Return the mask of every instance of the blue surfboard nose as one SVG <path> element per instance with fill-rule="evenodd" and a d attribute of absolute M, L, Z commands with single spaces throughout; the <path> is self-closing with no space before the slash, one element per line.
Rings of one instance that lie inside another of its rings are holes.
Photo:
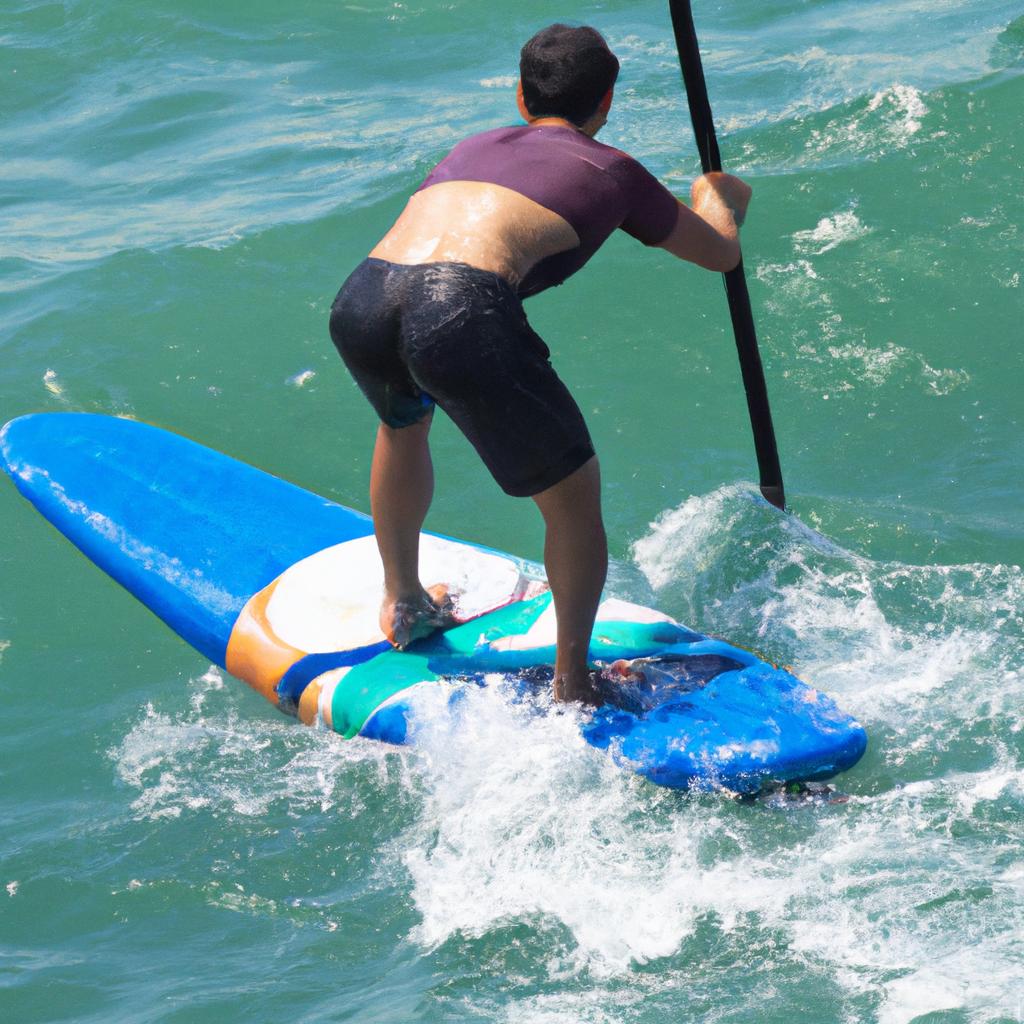
<path fill-rule="evenodd" d="M 44 413 L 24 416 L 9 422 L 0 434 L 0 454 L 5 469 L 25 497 L 96 564 L 125 587 L 209 659 L 222 666 L 232 626 L 246 601 L 296 561 L 328 546 L 373 532 L 370 519 L 180 436 L 136 421 L 88 413 Z"/>

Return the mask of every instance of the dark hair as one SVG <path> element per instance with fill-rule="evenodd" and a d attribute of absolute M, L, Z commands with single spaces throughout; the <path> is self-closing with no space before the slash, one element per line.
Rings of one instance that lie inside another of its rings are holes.
<path fill-rule="evenodd" d="M 598 31 L 590 27 L 574 27 L 558 23 L 543 29 L 534 35 L 521 49 L 520 70 L 525 106 L 533 117 L 554 116 L 563 117 L 577 125 L 582 125 L 595 113 L 608 90 L 614 85 L 619 69 L 619 62 Z"/>

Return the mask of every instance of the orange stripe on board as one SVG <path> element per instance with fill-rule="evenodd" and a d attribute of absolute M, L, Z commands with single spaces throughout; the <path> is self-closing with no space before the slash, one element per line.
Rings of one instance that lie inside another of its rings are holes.
<path fill-rule="evenodd" d="M 273 630 L 267 616 L 267 607 L 279 580 L 275 580 L 251 597 L 242 610 L 232 630 L 227 647 L 225 666 L 230 673 L 245 682 L 269 701 L 279 707 L 279 700 L 274 688 L 292 666 L 308 654 L 281 639 Z M 313 716 L 308 719 L 301 713 L 303 704 L 308 705 L 305 692 L 300 703 L 300 718 L 309 725 L 315 718 L 316 702 L 313 698 Z"/>
<path fill-rule="evenodd" d="M 319 679 L 314 679 L 307 685 L 300 698 L 298 709 L 298 718 L 304 725 L 312 725 L 317 721 L 319 709 L 319 699 L 322 687 Z M 324 725 L 330 729 L 332 725 L 329 707 L 325 708 Z"/>

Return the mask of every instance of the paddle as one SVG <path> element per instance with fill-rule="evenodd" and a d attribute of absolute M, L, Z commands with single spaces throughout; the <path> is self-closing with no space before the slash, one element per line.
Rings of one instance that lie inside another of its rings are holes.
<path fill-rule="evenodd" d="M 753 433 L 760 477 L 760 491 L 767 500 L 780 509 L 785 510 L 784 488 L 763 369 L 759 351 L 742 261 L 734 269 L 724 274 L 725 284 Z M 722 170 L 721 160 L 705 83 L 689 0 L 668 0 L 684 84 L 702 166 L 704 173 Z"/>

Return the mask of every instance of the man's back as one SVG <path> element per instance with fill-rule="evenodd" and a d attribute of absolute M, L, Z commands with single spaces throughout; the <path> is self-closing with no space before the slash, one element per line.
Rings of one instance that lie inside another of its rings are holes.
<path fill-rule="evenodd" d="M 455 259 L 508 276 L 523 297 L 560 283 L 581 268 L 615 229 L 620 227 L 646 244 L 659 244 L 675 226 L 679 203 L 649 172 L 625 153 L 601 143 L 563 122 L 504 127 L 477 134 L 459 143 L 430 173 L 407 208 L 411 222 L 400 227 L 425 248 L 432 239 L 446 236 L 443 258 Z M 415 256 L 415 242 L 406 251 Z M 375 252 L 381 258 L 396 258 Z M 453 244 L 459 255 L 451 255 Z"/>

